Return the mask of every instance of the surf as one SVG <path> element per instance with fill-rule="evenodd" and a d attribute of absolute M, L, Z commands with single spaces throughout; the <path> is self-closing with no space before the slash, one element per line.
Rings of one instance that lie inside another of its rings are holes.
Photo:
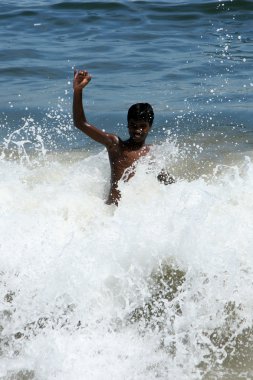
<path fill-rule="evenodd" d="M 186 158 L 172 139 L 157 147 L 157 163 L 150 168 L 150 163 L 144 160 L 137 166 L 135 176 L 128 182 L 120 182 L 122 197 L 119 207 L 105 205 L 104 201 L 108 187 L 109 171 L 106 152 L 92 153 L 71 152 L 48 156 L 39 163 L 37 157 L 33 166 L 31 156 L 28 165 L 18 160 L 1 160 L 1 281 L 1 330 L 2 374 L 16 376 L 20 373 L 31 378 L 79 378 L 85 375 L 99 379 L 106 368 L 109 377 L 150 378 L 157 376 L 164 378 L 168 372 L 181 379 L 188 378 L 196 379 L 224 374 L 238 367 L 240 358 L 250 367 L 250 349 L 252 323 L 250 286 L 252 274 L 252 193 L 253 169 L 251 159 L 246 157 L 235 165 L 217 165 L 210 175 L 192 179 L 188 176 L 178 178 L 176 183 L 168 186 L 161 185 L 155 177 L 159 169 L 167 163 L 161 157 L 169 157 L 174 166 Z M 46 368 L 37 367 L 42 354 L 47 364 Z M 145 357 L 149 357 L 148 366 Z M 246 348 L 242 349 L 242 341 Z"/>

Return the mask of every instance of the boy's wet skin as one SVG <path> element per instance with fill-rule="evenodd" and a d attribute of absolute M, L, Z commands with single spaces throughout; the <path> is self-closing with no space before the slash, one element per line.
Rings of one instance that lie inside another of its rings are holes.
<path fill-rule="evenodd" d="M 144 156 L 149 152 L 150 148 L 148 145 L 144 145 L 141 140 L 142 134 L 136 134 L 136 138 L 138 138 L 138 142 L 135 140 L 130 138 L 129 140 L 123 141 L 118 138 L 118 143 L 113 147 L 108 149 L 108 153 L 111 167 L 111 186 L 107 202 L 107 204 L 113 203 L 117 204 L 120 197 L 120 193 L 118 189 L 118 181 L 122 178 L 127 181 L 129 179 L 134 175 L 134 164 L 140 157 Z M 144 128 L 147 129 L 147 127 Z M 129 169 L 129 171 L 126 170 Z"/>
<path fill-rule="evenodd" d="M 83 109 L 82 98 L 83 89 L 87 86 L 91 79 L 90 74 L 86 71 L 75 71 L 73 85 L 74 92 L 73 99 L 73 117 L 75 126 L 91 138 L 99 143 L 103 144 L 107 149 L 109 157 L 111 169 L 111 186 L 108 198 L 106 203 L 111 204 L 113 203 L 117 205 L 120 198 L 120 193 L 118 189 L 118 181 L 122 178 L 126 181 L 134 175 L 134 165 L 137 160 L 149 153 L 150 146 L 145 144 L 145 141 L 151 128 L 154 116 L 152 107 L 147 103 L 139 103 L 130 107 L 128 111 L 128 122 L 129 140 L 123 141 L 116 135 L 107 133 L 88 123 Z M 164 172 L 161 181 L 165 183 L 164 178 L 167 174 Z"/>

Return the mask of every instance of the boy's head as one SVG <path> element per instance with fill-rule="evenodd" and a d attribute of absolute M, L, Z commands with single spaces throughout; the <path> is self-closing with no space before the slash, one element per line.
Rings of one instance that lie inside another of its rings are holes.
<path fill-rule="evenodd" d="M 128 127 L 129 133 L 131 140 L 137 143 L 144 143 L 147 136 L 152 125 L 154 117 L 154 113 L 152 108 L 150 104 L 146 103 L 138 103 L 131 106 L 128 111 Z"/>
<path fill-rule="evenodd" d="M 128 123 L 130 119 L 137 121 L 143 120 L 149 123 L 151 128 L 154 118 L 154 114 L 152 106 L 148 103 L 138 103 L 133 105 L 129 108 L 127 117 Z"/>

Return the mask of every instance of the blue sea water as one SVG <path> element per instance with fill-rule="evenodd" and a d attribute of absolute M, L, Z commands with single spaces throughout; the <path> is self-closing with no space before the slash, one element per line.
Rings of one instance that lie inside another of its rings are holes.
<path fill-rule="evenodd" d="M 23 118 L 33 115 L 36 122 L 43 125 L 46 136 L 53 120 L 46 117 L 48 109 L 59 110 L 57 122 L 66 123 L 64 118 L 68 118 L 68 126 L 72 125 L 71 117 L 72 77 L 74 67 L 85 68 L 91 72 L 93 79 L 87 94 L 87 112 L 90 120 L 107 129 L 126 135 L 125 127 L 119 128 L 116 123 L 125 124 L 127 108 L 136 101 L 148 101 L 154 106 L 156 117 L 156 130 L 152 133 L 159 134 L 159 127 L 167 121 L 172 129 L 183 119 L 179 131 L 192 134 L 197 127 L 204 131 L 221 124 L 234 126 L 240 136 L 242 128 L 247 132 L 252 130 L 251 116 L 252 94 L 252 1 L 182 1 L 178 2 L 158 1 L 73 2 L 39 1 L 34 4 L 28 1 L 14 2 L 4 0 L 1 4 L 1 102 L 2 106 L 1 123 L 4 137 L 7 117 L 7 133 L 16 129 Z"/>
<path fill-rule="evenodd" d="M 252 309 L 253 257 L 252 221 L 253 209 L 253 130 L 252 117 L 253 91 L 253 2 L 249 0 L 216 1 L 212 0 L 167 1 L 163 0 L 61 1 L 2 0 L 0 6 L 0 102 L 0 379 L 72 380 L 85 379 L 178 379 L 225 380 L 253 379 L 252 347 L 253 335 Z M 118 208 L 104 204 L 110 175 L 106 151 L 74 128 L 72 120 L 72 81 L 74 68 L 87 69 L 93 78 L 85 91 L 84 104 L 88 120 L 99 127 L 127 139 L 126 116 L 129 106 L 136 102 L 149 102 L 155 110 L 155 121 L 148 140 L 152 143 L 155 160 L 153 168 L 145 160 L 138 165 L 134 178 L 127 183 L 120 183 L 122 201 Z M 156 180 L 157 171 L 166 166 L 178 180 L 171 186 L 161 186 Z"/>

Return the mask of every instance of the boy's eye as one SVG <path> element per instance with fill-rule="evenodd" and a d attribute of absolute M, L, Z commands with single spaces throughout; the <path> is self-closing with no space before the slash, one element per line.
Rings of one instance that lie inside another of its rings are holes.
<path fill-rule="evenodd" d="M 136 129 L 145 129 L 146 125 L 142 125 L 130 124 L 130 127 Z"/>

